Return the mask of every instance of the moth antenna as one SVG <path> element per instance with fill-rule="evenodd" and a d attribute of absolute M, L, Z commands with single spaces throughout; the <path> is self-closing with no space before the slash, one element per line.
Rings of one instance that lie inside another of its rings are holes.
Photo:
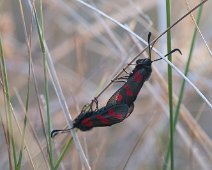
<path fill-rule="evenodd" d="M 148 43 L 149 55 L 150 61 L 151 59 L 151 45 L 150 44 L 151 32 L 149 32 L 148 37 Z"/>
<path fill-rule="evenodd" d="M 52 130 L 51 134 L 51 138 L 53 138 L 57 135 L 63 133 L 71 132 L 69 131 L 74 128 L 70 128 L 68 129 L 61 129 L 63 130 L 60 129 Z"/>
<path fill-rule="evenodd" d="M 170 52 L 164 56 L 165 57 L 166 57 L 175 52 L 176 51 L 178 51 L 182 56 L 182 52 L 178 49 L 177 48 L 172 50 Z"/>
<path fill-rule="evenodd" d="M 127 72 L 125 68 L 123 68 L 123 71 L 127 74 L 131 74 Z"/>
<path fill-rule="evenodd" d="M 149 44 L 152 42 L 150 42 L 151 36 L 152 35 L 151 32 L 149 32 L 148 37 L 148 42 L 149 56 L 150 61 L 151 59 L 151 52 L 154 45 L 156 41 L 151 44 L 153 45 Z"/>
<path fill-rule="evenodd" d="M 172 50 L 167 54 L 163 57 L 166 57 L 173 53 L 177 51 L 182 55 L 182 52 L 178 49 L 174 49 Z M 163 59 L 161 58 L 157 59 L 156 59 L 151 62 L 153 62 Z"/>

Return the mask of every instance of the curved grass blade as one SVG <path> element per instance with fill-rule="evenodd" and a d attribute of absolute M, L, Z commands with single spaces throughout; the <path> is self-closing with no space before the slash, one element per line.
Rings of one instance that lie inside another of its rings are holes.
<path fill-rule="evenodd" d="M 177 121 L 179 116 L 180 106 L 182 102 L 182 100 L 184 93 L 185 84 L 185 80 L 183 79 L 180 90 L 178 101 L 176 108 L 176 110 L 174 116 L 174 130 L 173 128 L 174 132 L 173 133 L 175 132 Z M 191 45 L 188 58 L 185 69 L 184 73 L 186 77 L 187 76 L 189 68 L 190 63 L 192 56 L 193 51 L 196 38 L 197 30 L 197 28 L 195 27 L 192 38 Z M 163 170 L 166 170 L 167 168 L 168 163 L 169 159 L 170 149 L 170 143 L 169 143 L 166 154 L 163 165 Z M 199 24 L 202 12 L 203 6 L 201 6 L 198 11 L 196 22 L 198 24 Z"/>

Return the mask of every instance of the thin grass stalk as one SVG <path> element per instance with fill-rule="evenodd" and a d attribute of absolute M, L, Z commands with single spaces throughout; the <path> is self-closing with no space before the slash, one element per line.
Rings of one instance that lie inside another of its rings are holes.
<path fill-rule="evenodd" d="M 172 94 L 173 96 L 172 81 L 172 69 L 170 65 L 168 65 L 168 92 L 169 104 L 170 122 L 169 121 L 170 125 L 170 169 L 173 170 L 174 170 L 174 143 L 173 126 L 173 101 Z M 170 0 L 166 0 L 166 16 L 167 28 L 171 26 L 171 9 Z M 167 33 L 167 53 L 169 53 L 170 52 L 172 47 L 171 46 L 171 31 L 170 29 Z M 170 54 L 168 57 L 168 59 L 171 63 L 172 62 L 172 58 Z"/>
<path fill-rule="evenodd" d="M 46 109 L 47 119 L 48 133 L 48 137 L 49 153 L 50 162 L 50 166 L 53 170 L 54 165 L 53 156 L 53 149 L 52 145 L 51 130 L 51 119 L 49 105 L 49 93 L 48 82 L 47 73 L 47 69 L 48 65 L 47 67 L 46 55 L 45 51 L 46 50 L 42 51 L 43 59 L 44 79 L 45 89 L 45 93 Z"/>
<path fill-rule="evenodd" d="M 41 103 L 39 97 L 38 87 L 35 74 L 34 69 L 33 63 L 31 59 L 31 64 L 32 74 L 34 82 L 34 87 L 36 95 L 36 99 L 38 104 L 39 114 L 41 122 L 42 128 L 41 128 L 43 132 L 44 138 L 45 136 L 46 143 L 48 143 L 48 139 L 46 131 L 45 126 L 44 120 L 42 114 L 43 113 L 41 107 Z M 47 147 L 47 152 L 49 155 L 49 147 Z"/>
<path fill-rule="evenodd" d="M 174 132 L 173 133 L 175 132 L 177 121 L 178 121 L 180 108 L 182 101 L 184 93 L 185 85 L 185 80 L 183 80 L 181 86 L 178 100 L 175 113 L 174 116 L 174 130 L 173 128 Z M 197 28 L 195 27 L 192 38 L 191 45 L 188 58 L 184 72 L 185 76 L 189 75 L 188 74 L 188 70 L 189 70 L 190 63 L 192 56 L 195 43 L 197 32 Z M 170 142 L 168 148 L 166 155 L 163 165 L 163 169 L 165 170 L 167 169 L 168 159 L 169 161 L 170 147 Z M 203 6 L 201 6 L 198 11 L 197 17 L 196 20 L 197 25 L 199 25 L 200 20 L 202 12 Z"/>
<path fill-rule="evenodd" d="M 35 16 L 36 24 L 39 34 L 39 38 L 42 54 L 43 63 L 44 79 L 45 93 L 46 111 L 47 117 L 48 135 L 48 142 L 49 152 L 50 166 L 52 170 L 54 168 L 53 153 L 52 141 L 51 134 L 51 121 L 49 105 L 49 94 L 48 85 L 47 70 L 48 66 L 46 58 L 46 52 L 43 41 L 44 41 L 44 34 L 43 25 L 42 25 L 40 30 L 40 25 L 38 20 L 37 13 L 34 7 L 34 12 Z M 41 18 L 43 17 L 42 14 L 42 12 L 40 12 L 41 14 Z M 42 3 L 41 0 L 40 3 Z M 42 7 L 42 6 L 43 5 L 39 6 Z M 42 9 L 39 10 L 42 11 Z M 43 24 L 42 22 L 41 24 Z"/>
<path fill-rule="evenodd" d="M 35 75 L 33 66 L 33 62 L 31 62 L 32 72 L 34 83 L 34 87 L 36 95 L 36 99 L 38 104 L 39 114 L 41 122 L 41 124 L 42 128 L 41 128 L 43 132 L 44 138 L 45 136 L 46 143 L 48 143 L 47 133 L 46 133 L 44 120 L 42 114 L 43 113 L 41 107 L 41 103 L 39 98 L 38 87 Z M 49 147 L 47 147 L 47 153 L 49 153 Z"/>
<path fill-rule="evenodd" d="M 48 123 L 49 129 L 49 139 L 51 142 L 51 135 L 50 120 L 50 114 L 48 118 L 49 119 Z M 50 159 L 52 154 L 52 147 L 50 147 Z M 89 170 L 90 168 L 90 167 L 87 161 L 85 164 L 86 165 Z M 51 164 L 53 170 L 54 167 L 53 162 L 54 161 L 50 160 L 52 159 L 49 160 L 52 161 L 52 162 L 50 162 L 52 165 Z M 48 67 L 47 60 L 45 60 L 45 64 L 46 68 Z M 40 27 L 39 26 L 38 22 L 36 20 L 37 23 L 38 29 L 38 31 Z M 84 158 L 83 158 L 86 162 L 87 160 L 85 157 L 86 156 L 83 156 Z M 36 12 L 34 7 L 34 12 L 36 17 Z M 44 39 L 42 36 L 42 41 L 43 43 Z M 43 48 L 46 48 L 45 44 L 42 45 L 44 45 Z M 72 122 L 71 120 L 71 125 L 69 124 L 72 128 Z M 45 69 L 46 74 L 47 72 L 46 71 L 48 70 Z M 72 136 L 73 134 L 73 129 L 72 131 Z M 80 157 L 82 157 L 82 155 L 81 153 Z M 77 141 L 78 143 L 80 142 L 78 141 Z M 79 149 L 82 150 L 82 148 Z"/>
<path fill-rule="evenodd" d="M 30 58 L 31 69 L 34 82 L 34 86 L 36 94 L 37 104 L 38 102 L 39 113 L 41 121 L 43 133 L 45 137 L 46 143 L 48 143 L 48 141 L 45 129 L 44 121 L 42 116 L 41 105 L 39 98 L 37 83 L 34 71 L 33 64 L 31 57 L 31 36 L 29 36 L 29 39 L 28 37 L 26 27 L 23 11 L 22 6 L 22 2 L 19 0 L 20 9 L 21 13 L 22 19 L 24 30 L 25 38 L 27 45 L 28 51 Z M 31 14 L 30 22 L 31 20 L 30 24 L 31 22 L 30 31 L 30 35 L 32 34 L 32 21 L 33 17 Z M 47 152 L 49 155 L 49 147 L 47 147 Z M 43 17 L 41 17 L 42 21 L 41 21 L 43 24 Z M 41 10 L 42 8 L 42 3 L 41 5 Z M 44 15 L 40 15 L 42 16 Z"/>
<path fill-rule="evenodd" d="M 7 133 L 5 125 L 4 126 L 2 115 L 0 115 L 1 119 L 1 123 L 3 130 L 5 141 L 7 148 L 8 157 L 9 161 L 9 168 L 12 169 L 13 167 L 12 166 L 12 162 L 10 150 L 10 145 L 8 139 L 8 133 Z M 4 108 L 6 108 L 5 106 Z"/>
<path fill-rule="evenodd" d="M 49 92 L 47 72 L 48 66 L 46 56 L 46 51 L 43 43 L 44 39 L 44 28 L 43 17 L 42 0 L 40 0 L 40 7 L 41 25 L 41 36 L 39 36 L 40 40 L 40 43 L 42 43 L 42 52 L 43 56 L 44 76 L 45 92 L 46 110 L 47 116 L 48 134 L 48 139 L 49 151 L 50 165 L 51 169 L 54 169 L 53 151 L 53 147 L 51 135 L 51 120 L 49 104 Z M 35 12 L 35 14 L 37 26 L 38 29 L 39 27 L 38 18 L 36 16 L 37 16 Z"/>
<path fill-rule="evenodd" d="M 3 125 L 3 129 L 5 133 L 6 144 L 8 149 L 8 153 L 9 159 L 10 169 L 16 168 L 15 169 L 17 170 L 18 168 L 18 164 L 13 163 L 14 167 L 12 165 L 11 158 L 11 154 L 10 145 L 11 145 L 10 141 L 11 137 L 10 139 L 11 134 L 10 131 L 10 127 L 8 126 L 9 122 L 9 119 L 6 113 L 6 122 L 7 126 L 6 128 L 8 129 L 6 133 L 6 131 Z M 4 107 L 6 110 L 7 106 L 6 98 L 6 94 L 5 90 L 4 85 L 1 79 L 0 78 L 0 83 L 2 86 L 4 97 Z M 11 115 L 12 113 L 14 117 L 20 132 L 21 132 L 20 128 L 17 122 L 17 119 L 15 117 L 13 108 L 11 103 L 9 100 L 10 111 Z M 1 116 L 2 125 L 3 124 L 3 120 Z M 6 111 L 7 113 L 7 110 Z"/>
<path fill-rule="evenodd" d="M 42 146 L 41 148 L 41 145 L 36 135 L 36 134 L 35 130 L 34 130 L 32 125 L 29 119 L 28 120 L 28 125 L 29 129 L 37 144 L 39 148 L 39 151 L 41 151 L 43 157 L 47 165 L 49 165 L 48 161 L 46 160 L 46 156 L 44 156 L 44 150 Z M 16 88 L 14 90 L 20 105 L 23 111 L 23 114 L 26 114 L 25 109 L 25 107 L 20 95 L 18 92 Z M 27 153 L 30 160 L 31 164 L 33 167 L 33 169 L 36 169 L 36 167 L 33 161 L 32 155 L 30 153 L 28 145 L 25 144 L 25 149 Z M 14 117 L 19 130 L 21 133 L 21 129 L 18 123 L 18 121 L 16 116 L 13 112 L 13 115 Z M 32 65 L 31 67 L 31 72 L 32 70 Z"/>
<path fill-rule="evenodd" d="M 208 148 L 211 148 L 210 141 L 210 140 L 203 130 L 193 118 L 187 109 L 183 105 L 181 113 L 183 124 L 185 123 L 188 127 L 188 129 L 192 131 L 192 135 L 198 140 L 195 142 L 204 148 L 208 146 Z M 189 151 L 194 151 L 194 160 L 198 161 L 195 163 L 199 163 L 200 167 L 207 167 L 207 160 L 202 157 L 203 155 L 201 154 L 202 152 L 195 151 L 196 149 L 190 145 L 192 141 L 193 140 L 189 138 L 189 133 L 188 135 L 184 128 L 184 130 L 180 123 L 179 122 L 178 128 L 178 132 L 182 139 L 181 142 L 183 143 L 184 147 L 188 148 Z M 162 77 L 157 69 L 155 69 L 156 77 L 156 81 L 162 82 L 161 83 L 162 90 L 168 94 L 168 85 L 164 78 Z M 168 103 L 168 99 L 165 95 L 161 98 L 161 105 L 163 109 L 165 105 L 165 103 Z M 173 102 L 175 106 L 177 103 L 178 97 L 174 94 L 174 90 L 173 93 Z M 169 113 L 166 112 L 166 113 L 169 117 Z M 201 168 L 205 170 L 208 168 Z M 164 101 L 162 101 L 162 99 L 163 97 Z M 185 146 L 184 144 L 185 142 Z"/>
<path fill-rule="evenodd" d="M 27 87 L 27 93 L 26 100 L 25 109 L 24 124 L 21 140 L 21 146 L 19 154 L 17 168 L 20 170 L 21 168 L 22 159 L 24 146 L 24 142 L 26 129 L 27 122 L 28 118 L 27 119 L 29 105 L 30 89 L 31 72 L 31 50 L 29 41 L 27 41 L 27 43 L 29 46 L 28 51 L 29 57 L 28 68 L 28 72 Z M 23 12 L 23 11 L 21 7 L 22 16 L 22 20 L 24 23 Z M 22 7 L 22 3 L 21 5 L 19 0 L 20 7 L 21 6 Z"/>
<path fill-rule="evenodd" d="M 39 4 L 40 2 L 40 16 L 41 16 L 40 21 L 41 25 L 40 23 L 41 26 L 42 34 L 43 39 L 44 37 L 44 26 L 43 13 L 43 4 L 42 0 L 40 0 Z"/>
<path fill-rule="evenodd" d="M 46 56 L 46 52 L 43 41 L 44 41 L 44 30 L 42 30 L 43 26 L 40 29 L 40 25 L 38 19 L 37 14 L 35 10 L 34 8 L 34 16 L 36 23 L 37 29 L 39 30 L 38 32 L 40 45 L 42 53 L 43 64 L 44 78 L 45 93 L 46 109 L 47 118 L 48 134 L 48 144 L 49 152 L 50 166 L 52 170 L 54 166 L 53 157 L 52 141 L 51 136 L 51 125 L 49 103 L 49 94 L 48 85 L 47 70 L 48 64 L 47 66 Z M 42 12 L 41 13 L 42 15 Z M 42 16 L 41 17 L 42 19 Z"/>
<path fill-rule="evenodd" d="M 200 36 L 202 39 L 211 57 L 212 57 L 212 52 L 207 42 L 206 41 L 206 40 L 203 35 L 199 27 L 197 22 L 196 22 L 194 17 L 192 13 L 190 15 L 193 22 L 194 22 L 194 26 L 195 25 L 197 30 L 200 35 Z M 185 0 L 187 7 L 188 10 L 190 10 L 189 4 L 188 0 Z M 200 1 L 201 3 L 201 0 Z"/>
<path fill-rule="evenodd" d="M 70 117 L 70 114 L 67 112 L 69 112 L 67 106 L 65 102 L 65 99 L 62 93 L 62 91 L 59 85 L 59 84 L 58 80 L 57 80 L 53 78 L 57 78 L 56 77 L 52 78 L 54 86 L 54 88 L 56 84 L 58 84 L 58 88 L 61 90 L 57 91 L 59 89 L 56 89 L 56 92 L 58 96 L 61 96 L 58 98 L 63 100 L 63 103 L 61 100 L 60 103 L 62 103 L 64 105 L 63 109 L 65 108 L 68 110 L 64 111 L 68 114 L 66 114 L 66 118 L 69 119 L 69 127 L 72 127 L 72 121 Z M 80 157 L 82 161 L 87 169 L 90 169 L 90 165 L 89 165 L 87 160 L 84 154 L 81 146 L 77 137 L 78 136 L 75 136 L 74 130 L 71 130 L 71 133 L 75 141 L 75 143 L 80 154 Z M 49 59 L 51 58 L 47 58 L 48 60 L 46 60 L 46 67 L 48 66 L 49 70 L 52 70 L 49 72 L 53 73 L 51 71 L 54 71 L 49 68 L 53 68 L 53 64 L 51 60 Z M 50 128 L 49 135 L 50 141 L 51 139 L 51 130 Z M 45 46 L 43 46 L 46 50 L 47 48 L 47 47 L 46 43 L 42 44 Z M 38 26 L 38 30 L 40 29 L 39 24 L 37 24 Z M 56 76 L 56 73 L 54 69 L 55 74 L 54 76 Z M 36 15 L 35 9 L 34 7 L 34 11 Z M 42 39 L 42 42 L 44 42 L 44 39 Z M 51 149 L 50 151 L 50 157 L 51 155 Z M 50 74 L 52 76 L 54 75 Z M 47 64 L 48 61 L 48 65 Z M 51 64 L 49 63 L 51 62 Z"/>
<path fill-rule="evenodd" d="M 63 149 L 61 154 L 58 160 L 57 160 L 55 165 L 54 168 L 56 170 L 58 169 L 60 164 L 64 158 L 64 157 L 66 154 L 69 148 L 73 142 L 73 138 L 71 138 L 65 146 L 64 149 Z"/>
<path fill-rule="evenodd" d="M 17 127 L 17 129 L 20 133 L 22 139 L 21 140 L 23 139 L 24 144 L 20 144 L 24 146 L 25 145 L 25 150 L 28 156 L 30 161 L 29 161 L 31 164 L 34 170 L 35 168 L 35 167 L 33 163 L 31 155 L 30 155 L 28 146 L 25 144 L 25 139 L 23 136 L 22 130 L 20 125 L 18 121 L 18 119 L 14 111 L 14 109 L 11 103 L 10 104 L 11 108 L 14 119 L 14 121 Z M 24 111 L 23 112 L 26 117 L 25 105 L 24 107 L 24 105 L 21 99 L 21 98 L 17 92 L 16 88 L 15 90 L 14 88 L 15 92 L 15 93 L 20 103 L 22 108 L 23 108 Z M 19 164 L 16 165 L 17 169 L 21 169 L 20 166 L 21 168 L 21 164 L 17 163 Z M 20 150 L 19 153 L 21 150 L 20 148 Z"/>
<path fill-rule="evenodd" d="M 30 10 L 33 14 L 33 19 L 35 19 L 39 36 L 39 40 L 40 38 L 42 41 L 42 48 L 45 48 L 47 56 L 48 70 L 54 87 L 60 103 L 62 109 L 65 116 L 67 122 L 70 128 L 73 126 L 72 118 L 71 117 L 63 94 L 57 76 L 51 56 L 47 45 L 44 38 L 43 40 L 41 34 L 40 26 L 36 19 L 36 12 L 35 8 L 31 3 L 31 1 L 27 0 L 26 1 L 26 2 Z M 77 150 L 80 156 L 81 161 L 83 164 L 87 169 L 91 169 L 89 164 L 87 158 L 86 158 L 81 145 L 77 136 L 74 130 L 70 130 L 72 131 L 70 132 L 73 137 L 74 142 Z"/>
<path fill-rule="evenodd" d="M 116 36 L 111 30 L 105 22 L 101 15 L 100 15 L 96 13 L 96 15 L 95 15 L 97 20 L 99 20 L 99 21 L 104 28 L 106 32 L 111 39 L 112 41 L 118 49 L 118 51 L 120 51 L 122 57 L 123 57 L 125 56 L 127 52 L 126 51 L 123 47 L 119 40 L 118 40 Z M 95 4 L 93 0 L 91 0 L 91 2 L 93 5 L 94 7 L 95 5 Z"/>
<path fill-rule="evenodd" d="M 190 64 L 192 56 L 195 43 L 197 32 L 197 27 L 195 27 L 194 30 L 192 37 L 191 45 L 190 47 L 188 59 L 186 65 L 184 72 L 184 73 L 187 77 L 188 73 Z M 179 96 L 178 102 L 176 108 L 174 120 L 174 125 L 175 127 L 179 116 L 179 112 L 182 101 L 184 95 L 185 83 L 186 83 L 185 80 L 183 80 L 181 86 Z M 197 18 L 196 16 L 196 21 L 197 25 L 199 25 L 202 12 L 203 8 L 203 6 L 201 6 L 198 11 Z"/>
<path fill-rule="evenodd" d="M 24 143 L 26 128 L 28 118 L 27 118 L 29 103 L 30 88 L 30 84 L 31 70 L 31 61 L 29 61 L 28 66 L 28 70 L 29 68 L 28 73 L 27 88 L 27 93 L 26 100 L 25 109 L 24 124 L 23 130 L 21 138 L 21 146 L 19 154 L 17 166 L 18 170 L 22 169 L 21 168 L 22 157 L 23 155 Z M 29 60 L 31 60 L 30 58 Z"/>
<path fill-rule="evenodd" d="M 8 119 L 7 124 L 9 124 L 8 129 L 9 127 L 9 133 L 8 137 L 9 141 L 8 145 L 10 145 L 10 137 L 11 139 L 12 145 L 13 157 L 13 161 L 15 168 L 16 169 L 17 169 L 16 164 L 17 166 L 16 148 L 14 139 L 13 130 L 12 117 L 12 113 L 10 104 L 9 87 L 7 75 L 6 67 L 4 59 L 3 49 L 2 47 L 1 36 L 0 39 L 0 60 L 2 76 L 3 87 L 5 99 L 6 110 L 6 114 L 8 114 Z"/>
<path fill-rule="evenodd" d="M 3 119 L 2 115 L 0 115 L 1 117 L 3 129 L 5 137 L 5 141 L 7 146 L 8 157 L 9 161 L 10 169 L 13 169 L 12 162 L 12 158 L 10 157 L 12 157 L 10 140 L 9 125 L 9 120 L 7 112 L 7 105 L 5 91 L 4 85 L 1 77 L 0 81 L 2 88 L 4 100 L 5 102 L 4 101 L 5 114 L 6 112 L 5 117 L 6 127 L 4 126 Z M 1 70 L 1 76 L 2 74 L 2 68 Z"/>

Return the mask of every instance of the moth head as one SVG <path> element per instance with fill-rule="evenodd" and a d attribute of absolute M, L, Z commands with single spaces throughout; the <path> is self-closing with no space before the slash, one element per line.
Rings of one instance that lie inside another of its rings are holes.
<path fill-rule="evenodd" d="M 152 61 L 150 60 L 152 59 L 146 58 L 144 59 L 140 59 L 136 60 L 136 65 L 147 66 L 151 66 Z"/>

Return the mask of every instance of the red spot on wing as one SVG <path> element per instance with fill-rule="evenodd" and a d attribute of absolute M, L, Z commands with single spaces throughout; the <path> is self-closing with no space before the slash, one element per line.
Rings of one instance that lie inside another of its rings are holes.
<path fill-rule="evenodd" d="M 115 100 L 119 102 L 122 100 L 123 96 L 122 95 L 118 93 L 115 97 Z"/>
<path fill-rule="evenodd" d="M 127 90 L 126 93 L 128 96 L 133 96 L 133 94 L 131 90 Z"/>
<path fill-rule="evenodd" d="M 129 85 L 127 84 L 126 83 L 124 87 L 126 88 L 124 89 L 129 89 Z"/>
<path fill-rule="evenodd" d="M 115 113 L 114 109 L 109 109 L 108 111 L 108 115 L 110 115 L 110 116 L 115 114 Z"/>
<path fill-rule="evenodd" d="M 141 81 L 142 77 L 142 75 L 138 70 L 134 75 L 134 80 L 137 82 Z"/>
<path fill-rule="evenodd" d="M 94 124 L 93 123 L 92 120 L 89 118 L 84 119 L 81 123 L 85 126 L 90 127 Z"/>
<path fill-rule="evenodd" d="M 112 109 L 111 108 L 108 112 L 108 115 L 115 118 L 119 119 L 123 119 L 123 117 L 121 113 L 114 113 L 116 112 Z"/>
<path fill-rule="evenodd" d="M 97 115 L 96 118 L 100 120 L 102 123 L 106 125 L 109 124 L 109 121 L 104 117 L 100 115 Z"/>
<path fill-rule="evenodd" d="M 126 90 L 126 94 L 129 96 L 133 96 L 133 93 L 130 89 L 129 85 L 127 84 L 124 86 Z"/>

